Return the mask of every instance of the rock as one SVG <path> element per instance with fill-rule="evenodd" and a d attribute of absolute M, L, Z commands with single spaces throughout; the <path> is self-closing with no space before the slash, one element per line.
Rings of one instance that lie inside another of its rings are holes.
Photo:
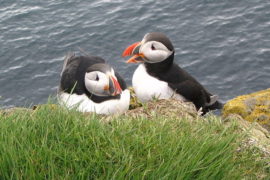
<path fill-rule="evenodd" d="M 160 100 L 156 100 L 150 101 L 145 104 L 141 107 L 127 111 L 125 115 L 134 117 L 138 117 L 142 116 L 151 117 L 155 115 L 161 115 L 167 117 L 173 117 L 171 116 L 180 117 L 185 117 L 191 119 L 197 118 L 200 114 L 202 112 L 198 112 L 195 107 L 193 103 L 189 102 L 179 101 L 181 100 L 169 99 L 162 99 Z"/>
<path fill-rule="evenodd" d="M 241 116 L 244 119 L 251 122 L 257 122 L 270 131 L 270 89 L 265 89 L 267 90 L 264 90 L 253 93 L 246 95 L 239 96 L 227 102 L 224 106 L 222 113 L 224 117 L 226 117 L 231 114 L 237 114 Z"/>
<path fill-rule="evenodd" d="M 5 109 L 1 109 L 0 111 L 0 115 L 8 116 L 13 114 L 16 113 L 20 112 L 33 113 L 37 112 L 39 109 L 43 108 L 47 108 L 51 110 L 55 110 L 61 108 L 59 105 L 55 104 L 38 104 L 40 105 L 35 105 L 30 108 L 20 107 L 14 107 Z"/>
<path fill-rule="evenodd" d="M 11 115 L 16 112 L 32 112 L 32 109 L 25 108 L 21 107 L 11 107 L 13 108 L 1 109 L 0 111 L 0 115 L 8 116 Z"/>
<path fill-rule="evenodd" d="M 179 117 L 188 116 L 193 117 L 197 116 L 201 114 L 201 112 L 196 111 L 194 104 L 190 102 L 186 102 L 178 100 L 172 99 L 160 99 L 162 100 L 157 99 L 153 99 L 153 100 L 143 104 L 140 101 L 136 96 L 135 92 L 133 88 L 134 87 L 129 87 L 130 92 L 131 96 L 129 110 L 124 114 L 126 115 L 136 117 L 143 115 L 150 116 L 156 114 L 168 116 L 168 117 L 174 115 Z"/>
<path fill-rule="evenodd" d="M 259 149 L 264 155 L 266 157 L 270 157 L 270 132 L 269 132 L 258 123 L 256 122 L 252 123 L 245 120 L 239 115 L 235 114 L 229 114 L 224 120 L 225 125 L 227 125 L 231 126 L 232 122 L 233 124 L 235 119 L 238 129 L 240 132 L 244 132 L 246 135 L 241 144 L 238 150 L 240 151 L 248 147 L 255 147 Z"/>

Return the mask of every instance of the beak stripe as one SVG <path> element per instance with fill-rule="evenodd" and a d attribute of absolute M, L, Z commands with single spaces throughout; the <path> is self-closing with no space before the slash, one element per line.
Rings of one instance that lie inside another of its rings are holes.
<path fill-rule="evenodd" d="M 110 78 L 112 79 L 115 89 L 114 95 L 120 94 L 122 91 L 121 87 L 118 81 L 113 77 Z"/>

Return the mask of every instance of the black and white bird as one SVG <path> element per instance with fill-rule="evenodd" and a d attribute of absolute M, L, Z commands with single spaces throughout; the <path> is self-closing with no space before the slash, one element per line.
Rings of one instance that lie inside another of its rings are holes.
<path fill-rule="evenodd" d="M 136 42 L 125 49 L 122 55 L 123 57 L 128 56 L 133 56 L 126 63 L 133 63 L 142 62 L 135 71 L 132 80 L 132 84 L 137 97 L 143 102 L 144 102 L 154 99 L 152 98 L 165 99 L 174 98 L 193 102 L 198 111 L 200 108 L 204 114 L 210 110 L 218 109 L 222 108 L 222 104 L 217 100 L 218 96 L 210 93 L 194 78 L 176 64 L 174 62 L 174 48 L 168 37 L 162 33 L 158 32 L 153 32 L 145 35 L 141 42 Z"/>
<path fill-rule="evenodd" d="M 98 114 L 107 114 L 122 113 L 128 110 L 129 105 L 130 101 L 130 93 L 128 89 L 124 80 L 120 76 L 113 68 L 106 64 L 104 59 L 96 56 L 76 56 L 73 54 L 68 54 L 64 61 L 63 69 L 61 75 L 61 80 L 58 94 L 58 98 L 61 105 L 65 105 L 69 108 L 75 108 L 79 111 L 84 112 L 95 112 Z"/>

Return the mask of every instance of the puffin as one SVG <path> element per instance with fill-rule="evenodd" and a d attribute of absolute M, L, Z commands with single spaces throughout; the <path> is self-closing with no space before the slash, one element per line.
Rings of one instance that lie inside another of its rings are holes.
<path fill-rule="evenodd" d="M 195 105 L 197 110 L 201 112 L 203 115 L 210 111 L 210 110 L 221 109 L 223 105 L 218 99 L 218 95 L 213 95 L 191 75 L 175 63 L 174 62 L 174 56 L 175 52 L 173 44 L 165 34 L 160 32 L 152 32 L 146 34 L 140 42 L 133 43 L 124 50 L 122 54 L 123 57 L 130 56 L 132 57 L 126 61 L 129 63 L 141 63 L 134 72 L 132 79 L 132 84 L 136 95 L 140 101 L 145 102 L 152 100 L 153 98 L 158 99 L 167 99 L 172 98 L 185 101 L 190 101 Z"/>
<path fill-rule="evenodd" d="M 82 112 L 94 112 L 98 114 L 119 114 L 123 113 L 128 110 L 130 101 L 130 93 L 123 78 L 109 65 L 101 57 L 89 55 L 76 56 L 73 52 L 66 55 L 64 62 L 63 69 L 61 75 L 60 85 L 58 89 L 58 98 L 60 105 L 63 105 L 69 108 L 69 109 L 74 108 Z"/>

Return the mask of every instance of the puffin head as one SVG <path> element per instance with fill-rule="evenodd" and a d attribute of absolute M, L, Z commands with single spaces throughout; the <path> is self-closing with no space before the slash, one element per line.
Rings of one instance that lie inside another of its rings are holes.
<path fill-rule="evenodd" d="M 123 57 L 128 56 L 133 56 L 126 62 L 129 63 L 145 62 L 150 63 L 158 63 L 163 61 L 173 54 L 174 50 L 174 48 L 171 42 L 168 37 L 164 34 L 159 32 L 150 32 L 152 33 L 147 33 L 144 37 L 141 42 L 137 42 L 127 47 L 122 54 Z"/>
<path fill-rule="evenodd" d="M 122 90 L 120 85 L 115 75 L 114 71 L 110 66 L 106 64 L 99 63 L 93 65 L 88 68 L 85 74 L 85 78 L 84 80 L 86 89 L 91 93 L 98 96 L 115 96 L 119 94 L 121 94 Z"/>

